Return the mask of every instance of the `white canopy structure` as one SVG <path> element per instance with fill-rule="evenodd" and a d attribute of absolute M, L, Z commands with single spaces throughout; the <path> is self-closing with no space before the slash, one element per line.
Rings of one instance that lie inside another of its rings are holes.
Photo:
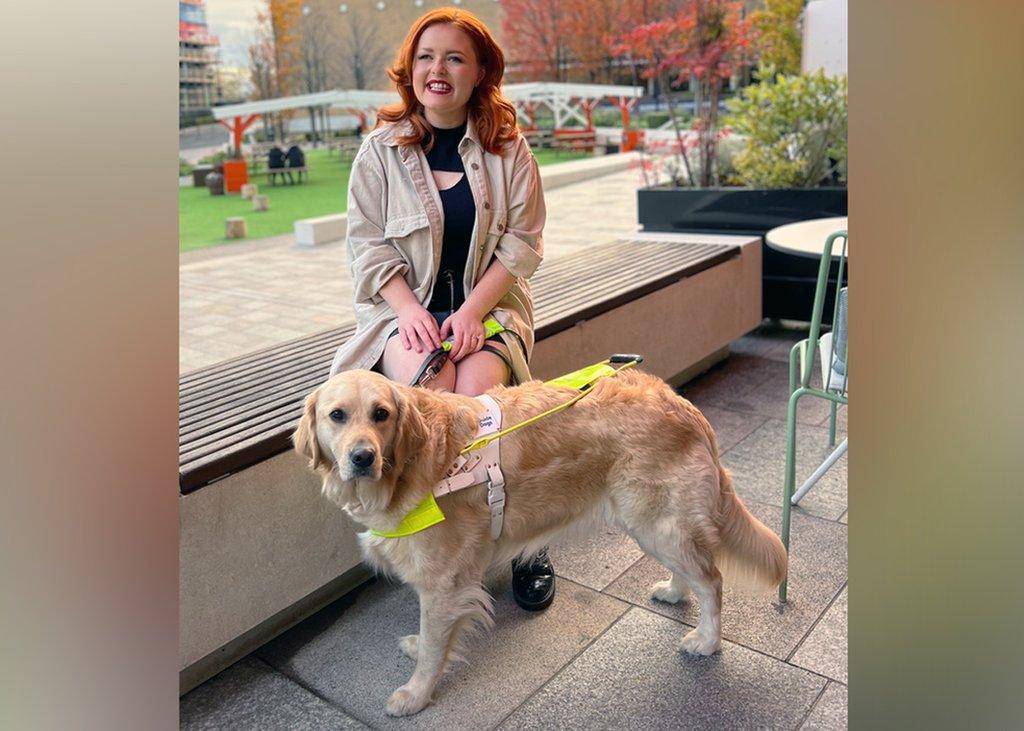
<path fill-rule="evenodd" d="M 525 121 L 528 129 L 536 128 L 535 115 L 540 106 L 547 106 L 554 114 L 556 131 L 563 128 L 568 121 L 576 120 L 587 130 L 592 130 L 592 111 L 602 100 L 608 100 L 621 111 L 624 130 L 629 124 L 629 110 L 633 108 L 643 93 L 643 87 L 633 86 L 544 82 L 529 82 L 503 85 L 502 93 L 516 105 L 519 116 Z M 240 150 L 242 134 L 261 114 L 292 109 L 327 106 L 344 110 L 360 118 L 365 129 L 367 120 L 381 106 L 399 101 L 398 93 L 393 91 L 348 90 L 333 90 L 323 92 L 270 99 L 213 107 L 213 116 L 231 132 L 235 148 Z"/>
<path fill-rule="evenodd" d="M 611 85 L 544 82 L 530 82 L 504 85 L 502 91 L 507 98 L 515 103 L 520 115 L 528 124 L 528 128 L 535 128 L 535 111 L 542 105 L 546 106 L 554 113 L 556 130 L 564 127 L 566 120 L 575 119 L 587 129 L 592 129 L 592 111 L 602 101 L 606 99 L 620 109 L 623 117 L 623 127 L 627 128 L 629 124 L 629 110 L 633 108 L 643 93 L 643 87 Z"/>

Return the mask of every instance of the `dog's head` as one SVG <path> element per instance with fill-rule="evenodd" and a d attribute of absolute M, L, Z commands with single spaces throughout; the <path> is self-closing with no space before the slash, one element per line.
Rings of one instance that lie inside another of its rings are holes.
<path fill-rule="evenodd" d="M 310 468 L 322 475 L 324 495 L 346 508 L 358 519 L 387 509 L 414 471 L 410 468 L 427 441 L 427 429 L 415 403 L 415 390 L 397 385 L 380 374 L 363 370 L 339 373 L 307 397 L 303 415 L 293 436 L 296 451 L 310 459 Z"/>

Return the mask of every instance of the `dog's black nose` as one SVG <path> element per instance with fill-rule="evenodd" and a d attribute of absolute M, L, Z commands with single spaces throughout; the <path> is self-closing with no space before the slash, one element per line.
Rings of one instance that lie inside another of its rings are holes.
<path fill-rule="evenodd" d="M 350 455 L 350 459 L 354 466 L 361 468 L 366 468 L 373 464 L 375 458 L 375 454 L 373 450 L 364 448 L 353 451 Z"/>

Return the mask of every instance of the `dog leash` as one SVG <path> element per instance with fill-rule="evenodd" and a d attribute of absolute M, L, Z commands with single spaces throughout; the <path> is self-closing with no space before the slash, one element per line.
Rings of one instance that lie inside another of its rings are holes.
<path fill-rule="evenodd" d="M 460 451 L 460 456 L 482 448 L 492 442 L 546 417 L 560 412 L 570 407 L 588 395 L 597 381 L 606 377 L 613 376 L 622 370 L 633 367 L 643 361 L 642 356 L 631 354 L 617 354 L 604 361 L 547 382 L 547 385 L 562 386 L 579 389 L 579 393 L 565 402 L 516 424 L 474 441 Z"/>

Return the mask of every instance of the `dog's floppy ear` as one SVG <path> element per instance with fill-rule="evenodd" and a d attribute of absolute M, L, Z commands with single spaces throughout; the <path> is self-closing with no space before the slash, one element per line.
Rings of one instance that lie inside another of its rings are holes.
<path fill-rule="evenodd" d="M 392 395 L 397 408 L 396 419 L 396 433 L 392 448 L 394 469 L 397 476 L 406 470 L 407 464 L 417 459 L 427 439 L 427 433 L 424 421 L 418 410 L 415 395 L 415 389 L 391 384 Z"/>
<path fill-rule="evenodd" d="M 310 468 L 317 471 L 327 463 L 323 458 L 316 434 L 316 406 L 319 395 L 320 389 L 316 389 L 305 398 L 304 412 L 292 437 L 295 450 L 302 455 L 310 459 Z"/>

